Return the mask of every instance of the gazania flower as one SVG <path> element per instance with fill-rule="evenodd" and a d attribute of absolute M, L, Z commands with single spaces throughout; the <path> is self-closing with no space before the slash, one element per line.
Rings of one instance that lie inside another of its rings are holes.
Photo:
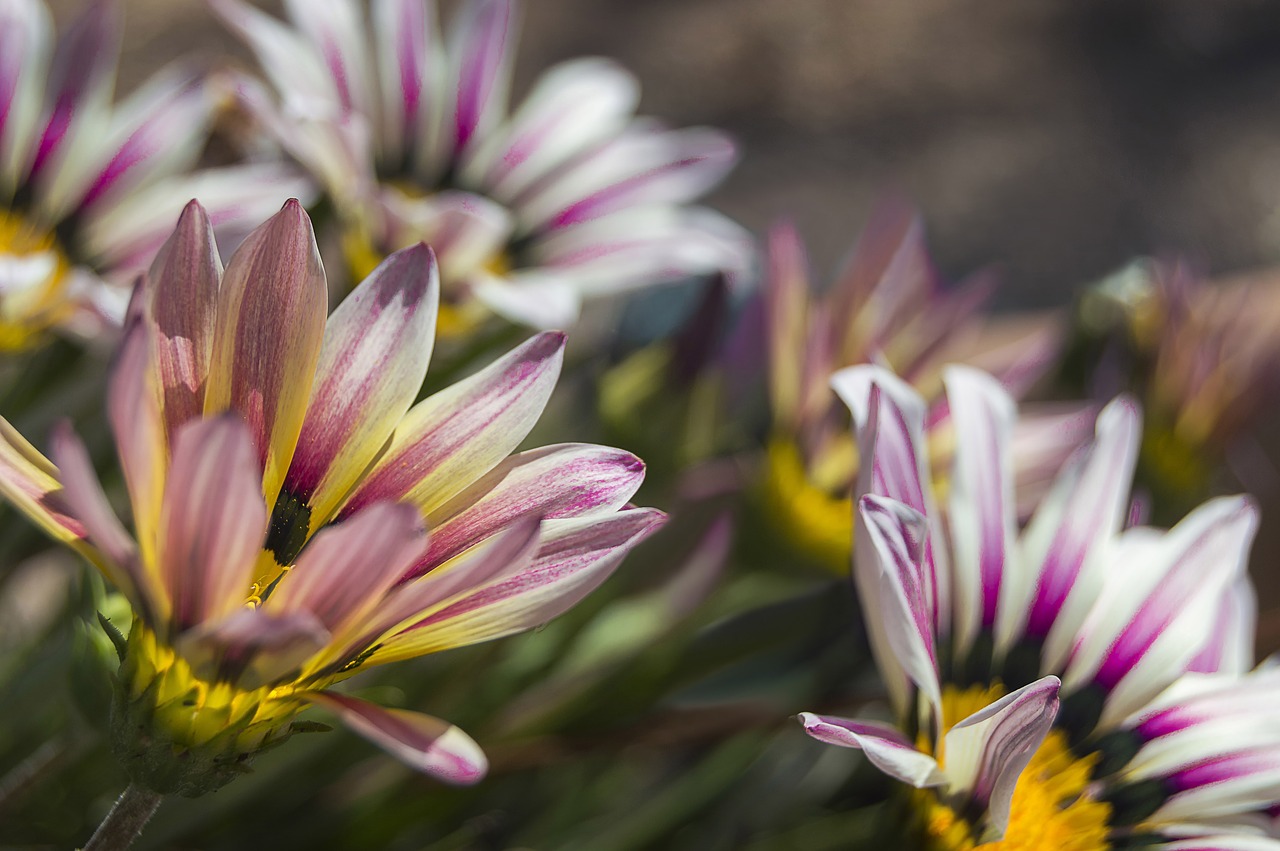
<path fill-rule="evenodd" d="M 143 283 L 112 375 L 108 409 L 132 508 L 134 536 L 127 534 L 107 504 L 81 444 L 68 429 L 55 435 L 51 464 L 6 425 L 0 449 L 0 491 L 48 532 L 86 554 L 131 601 L 136 615 L 127 642 L 114 721 L 118 753 L 136 782 L 156 791 L 197 794 L 225 783 L 255 754 L 289 736 L 291 719 L 310 703 L 332 711 L 349 727 L 424 771 L 454 782 L 472 782 L 486 770 L 483 756 L 467 735 L 436 718 L 373 704 L 332 689 L 333 684 L 371 666 L 502 636 L 545 622 L 600 584 L 629 550 L 664 519 L 656 510 L 624 508 L 643 477 L 642 463 L 626 452 L 590 445 L 549 446 L 509 456 L 542 412 L 561 365 L 563 334 L 543 333 L 471 377 L 414 405 L 431 353 L 438 283 L 431 251 L 420 245 L 389 256 L 326 320 L 325 278 L 308 219 L 296 201 L 250 235 L 222 271 L 205 212 L 193 201 Z"/>
<path fill-rule="evenodd" d="M 213 219 L 220 227 L 259 221 L 290 194 L 306 190 L 281 169 L 251 166 L 180 176 L 199 155 L 212 105 L 200 78 L 177 67 L 161 72 L 120 105 L 111 105 L 120 34 L 120 18 L 114 2 L 95 2 L 60 39 L 50 57 L 51 25 L 42 0 L 0 0 L 0 351 L 27 348 L 53 326 L 68 323 L 90 334 L 105 322 L 119 324 L 135 274 L 142 272 L 170 232 L 184 204 L 197 191 L 210 200 Z"/>
<path fill-rule="evenodd" d="M 828 386 L 829 377 L 839 368 L 868 363 L 887 364 L 932 402 L 941 399 L 941 366 L 950 360 L 975 359 L 975 341 L 984 324 L 979 313 L 991 290 L 990 278 L 978 275 L 952 287 L 945 285 L 929 257 L 920 216 L 896 198 L 879 203 L 843 271 L 822 296 L 814 291 L 803 242 L 790 224 L 777 224 L 770 235 L 768 273 L 762 294 L 772 423 L 765 494 L 767 512 L 802 551 L 836 571 L 847 570 L 853 512 L 848 497 L 859 468 L 859 456 L 849 433 L 848 413 Z M 1020 470 L 1033 479 L 1045 463 L 1059 462 L 1077 439 L 1082 417 L 1073 412 L 1034 421 L 1019 432 Z M 1024 391 L 1049 364 L 1056 345 L 1055 334 L 1031 334 L 981 357 L 1012 390 Z M 945 407 L 935 405 L 928 420 L 936 453 L 946 455 Z"/>
<path fill-rule="evenodd" d="M 870 638 L 899 723 L 895 726 L 805 714 L 801 719 L 810 734 L 823 741 L 862 749 L 879 768 L 918 789 L 911 799 L 925 848 L 956 849 L 983 843 L 1016 849 L 1235 848 L 1234 840 L 1181 842 L 1181 838 L 1241 831 L 1249 815 L 1280 800 L 1280 727 L 1268 721 L 1275 676 L 1238 678 L 1249 662 L 1254 604 L 1243 567 L 1256 526 L 1256 510 L 1245 497 L 1220 498 L 1203 505 L 1168 532 L 1142 527 L 1121 530 L 1140 435 L 1139 410 L 1125 398 L 1111 403 L 1098 417 L 1096 440 L 1069 462 L 1024 530 L 1017 531 L 1008 444 L 1015 417 L 1012 400 L 990 376 L 966 367 L 949 368 L 945 383 L 958 443 L 945 511 L 940 511 L 924 470 L 924 400 L 883 368 L 859 367 L 838 374 L 833 382 L 852 410 L 866 464 L 858 479 L 858 522 L 854 574 Z M 1213 689 L 1179 693 L 1189 672 L 1215 673 Z"/>
<path fill-rule="evenodd" d="M 254 51 L 275 92 L 271 96 L 246 79 L 238 88 L 245 103 L 291 155 L 308 170 L 337 210 L 345 255 L 357 279 L 389 252 L 422 240 L 438 253 L 444 290 L 443 330 L 468 328 L 492 311 L 522 325 L 561 328 L 575 319 L 581 299 L 742 264 L 746 241 L 736 226 L 709 210 L 684 206 L 719 181 L 735 160 L 734 145 L 721 133 L 706 129 L 669 130 L 653 120 L 634 118 L 639 86 L 629 73 L 605 59 L 580 59 L 557 66 L 539 78 L 522 104 L 508 112 L 508 92 L 519 5 L 511 0 L 468 0 L 459 7 L 446 37 L 440 34 L 434 0 L 377 0 L 368 22 L 355 0 L 285 3 L 292 28 L 236 0 L 214 0 L 214 7 Z"/>

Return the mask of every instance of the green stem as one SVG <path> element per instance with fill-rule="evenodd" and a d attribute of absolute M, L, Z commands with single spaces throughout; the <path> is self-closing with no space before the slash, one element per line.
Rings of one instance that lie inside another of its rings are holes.
<path fill-rule="evenodd" d="M 163 796 L 132 782 L 124 791 L 82 851 L 122 851 L 133 844 L 160 804 Z"/>

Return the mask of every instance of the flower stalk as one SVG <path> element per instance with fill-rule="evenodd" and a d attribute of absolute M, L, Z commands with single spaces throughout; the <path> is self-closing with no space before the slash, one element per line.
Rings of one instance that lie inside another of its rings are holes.
<path fill-rule="evenodd" d="M 83 851 L 121 851 L 132 846 L 163 800 L 161 795 L 136 783 L 130 783 L 126 788 L 85 846 Z"/>

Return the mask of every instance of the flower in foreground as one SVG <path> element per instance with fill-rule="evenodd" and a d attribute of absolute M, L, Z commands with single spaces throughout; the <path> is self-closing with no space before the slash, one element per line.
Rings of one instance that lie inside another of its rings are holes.
<path fill-rule="evenodd" d="M 112 374 L 108 410 L 131 503 L 135 535 L 129 536 L 108 506 L 80 441 L 66 428 L 55 434 L 51 464 L 0 419 L 0 492 L 52 535 L 84 553 L 131 602 L 135 610 L 113 715 L 117 751 L 135 782 L 161 793 L 200 794 L 232 779 L 254 755 L 290 735 L 293 716 L 312 703 L 410 764 L 451 782 L 474 782 L 487 768 L 482 752 L 461 730 L 429 716 L 379 706 L 332 689 L 333 684 L 371 666 L 495 638 L 540 624 L 568 608 L 608 576 L 626 552 L 663 522 L 659 511 L 626 507 L 643 476 L 643 465 L 627 452 L 591 445 L 553 445 L 511 455 L 545 406 L 561 365 L 563 334 L 542 333 L 483 370 L 413 406 L 432 348 L 438 282 L 431 251 L 420 245 L 389 256 L 326 320 L 326 284 L 308 218 L 295 201 L 249 236 L 222 271 L 205 212 L 193 201 L 140 287 Z"/>
<path fill-rule="evenodd" d="M 933 403 L 941 399 L 941 366 L 953 360 L 987 364 L 1012 390 L 1024 391 L 1051 362 L 1057 336 L 1036 332 L 978 357 L 974 344 L 984 325 L 981 310 L 992 289 L 990 277 L 978 274 L 952 287 L 945 284 L 928 253 L 920 216 L 898 198 L 886 198 L 876 206 L 844 269 L 822 296 L 815 291 L 804 246 L 793 226 L 778 223 L 770 233 L 767 274 L 762 295 L 771 423 L 766 488 L 767 512 L 803 552 L 837 572 L 847 571 L 853 512 L 848 497 L 859 469 L 859 455 L 849 432 L 848 414 L 828 385 L 836 369 L 870 363 L 886 364 Z M 1019 430 L 1019 471 L 1028 477 L 1038 477 L 1044 464 L 1063 460 L 1084 418 L 1073 412 L 1047 420 L 1039 417 Z M 947 448 L 945 407 L 933 406 L 929 420 L 932 448 L 943 456 Z"/>
<path fill-rule="evenodd" d="M 209 201 L 215 224 L 232 227 L 261 220 L 287 196 L 306 189 L 281 169 L 247 166 L 183 175 L 199 156 L 213 103 L 198 75 L 177 66 L 162 71 L 126 100 L 113 106 L 112 99 L 121 28 L 117 3 L 96 1 L 60 39 L 51 55 L 51 18 L 42 0 L 0 0 L 0 351 L 26 348 L 40 341 L 48 329 L 65 324 L 87 334 L 120 322 L 135 275 L 144 270 L 188 199 L 198 192 Z"/>
<path fill-rule="evenodd" d="M 434 0 L 374 0 L 368 20 L 355 0 L 285 3 L 291 27 L 236 0 L 212 0 L 213 6 L 254 51 L 275 93 L 242 79 L 237 87 L 245 104 L 294 159 L 307 169 L 338 211 L 347 261 L 358 279 L 390 251 L 425 240 L 438 252 L 444 291 L 442 331 L 468 329 L 491 311 L 520 324 L 547 329 L 572 323 L 583 299 L 743 264 L 747 239 L 728 220 L 704 208 L 685 206 L 720 180 L 735 161 L 734 145 L 722 133 L 704 128 L 675 130 L 633 115 L 639 93 L 635 77 L 610 61 L 594 57 L 569 61 L 544 73 L 521 104 L 508 112 L 508 92 L 520 4 L 511 0 L 468 0 L 460 5 L 445 36 L 440 33 Z"/>
<path fill-rule="evenodd" d="M 806 714 L 800 718 L 809 734 L 825 742 L 862 749 L 881 770 L 917 788 L 911 800 L 927 848 L 958 849 L 989 842 L 1006 849 L 1209 848 L 1278 847 L 1267 840 L 1221 838 L 1249 828 L 1251 815 L 1280 800 L 1280 726 L 1270 720 L 1277 682 L 1274 671 L 1243 675 L 1251 655 L 1254 603 L 1243 565 L 1257 524 L 1255 507 L 1244 497 L 1218 498 L 1199 507 L 1169 532 L 1145 527 L 1122 528 L 1140 433 L 1138 407 L 1121 397 L 1098 416 L 1096 440 L 1069 461 L 1024 530 L 1017 532 L 1008 445 L 1015 418 L 1013 401 L 989 375 L 965 367 L 949 367 L 945 381 L 958 444 L 945 512 L 940 510 L 924 472 L 924 400 L 895 376 L 872 366 L 837 373 L 833 383 L 852 409 L 864 457 L 874 460 L 858 476 L 858 525 L 854 574 L 875 656 L 891 695 L 897 726 Z"/>

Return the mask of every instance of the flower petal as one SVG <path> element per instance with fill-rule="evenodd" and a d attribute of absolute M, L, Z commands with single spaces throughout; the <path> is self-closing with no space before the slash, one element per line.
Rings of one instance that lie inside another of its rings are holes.
<path fill-rule="evenodd" d="M 474 784 L 483 778 L 488 768 L 487 760 L 477 744 L 460 729 L 436 718 L 411 711 L 388 708 L 335 692 L 306 692 L 300 695 L 312 703 L 337 715 L 344 725 L 411 767 L 451 784 L 462 785 Z"/>
<path fill-rule="evenodd" d="M 127 324 L 109 376 L 107 411 L 132 506 L 134 532 L 141 552 L 143 564 L 156 565 L 155 544 L 157 540 L 167 464 L 166 444 L 150 338 L 145 322 L 136 316 Z"/>
<path fill-rule="evenodd" d="M 1014 791 L 1020 776 L 1050 730 L 1057 713 L 1060 682 L 1057 677 L 1048 676 L 1023 687 L 956 724 L 945 736 L 945 765 L 951 793 L 967 791 L 974 802 L 987 810 L 988 816 L 983 842 L 1002 840 L 1009 821 Z"/>
<path fill-rule="evenodd" d="M 72 515 L 70 506 L 66 502 L 56 466 L 46 459 L 6 420 L 0 417 L 0 493 L 47 534 L 56 540 L 67 543 L 83 540 L 88 533 L 82 522 Z"/>
<path fill-rule="evenodd" d="M 414 569 L 414 575 L 424 573 L 460 553 L 475 541 L 483 540 L 521 517 L 534 516 L 550 519 L 607 514 L 621 509 L 638 489 L 644 477 L 644 463 L 630 453 L 608 447 L 583 444 L 564 444 L 527 451 L 507 458 L 475 484 L 427 516 L 428 526 L 433 530 L 430 548 L 423 561 Z"/>
<path fill-rule="evenodd" d="M 1257 622 L 1257 600 L 1253 585 L 1248 575 L 1240 577 L 1222 597 L 1209 641 L 1188 666 L 1188 671 L 1208 673 L 1220 672 L 1241 675 L 1253 667 L 1254 644 Z"/>
<path fill-rule="evenodd" d="M 1141 434 L 1141 411 L 1132 400 L 1122 396 L 1106 406 L 1097 419 L 1094 444 L 1080 450 L 1062 470 L 1021 537 L 1021 558 L 1030 569 L 1009 574 L 1012 582 L 1026 576 L 1026 584 L 1018 597 L 1011 594 L 1009 612 L 1026 611 L 1026 621 L 1013 617 L 1002 623 L 1002 646 L 1009 646 L 1021 630 L 1045 639 L 1044 670 L 1060 670 L 1081 627 L 1104 582 L 1105 565 L 1100 559 L 1103 548 L 1120 529 L 1124 520 Z"/>
<path fill-rule="evenodd" d="M 953 366 L 946 369 L 944 376 L 957 447 L 951 486 L 949 525 L 954 572 L 954 652 L 958 656 L 965 654 L 979 631 L 994 629 L 1000 604 L 1009 591 L 1001 588 L 1016 539 L 1012 468 L 1007 450 L 1011 441 L 1016 412 L 1013 400 L 991 376 L 971 368 Z"/>
<path fill-rule="evenodd" d="M 241 608 L 218 620 L 202 623 L 174 638 L 175 649 L 190 665 L 195 676 L 208 682 L 228 682 L 244 690 L 252 690 L 294 677 L 304 662 L 327 644 L 329 635 L 309 612 L 295 612 L 281 616 L 269 614 L 258 608 Z"/>
<path fill-rule="evenodd" d="M 494 639 L 540 625 L 572 607 L 607 578 L 630 550 L 659 528 L 665 520 L 664 514 L 650 508 L 624 511 L 603 519 L 595 517 L 545 521 L 541 548 L 529 567 L 511 576 L 501 577 L 448 602 L 385 642 L 371 657 L 370 663 L 396 660 Z"/>
<path fill-rule="evenodd" d="M 209 217 L 197 201 L 191 201 L 184 210 L 172 235 L 157 255 L 148 274 L 146 284 L 150 299 L 149 313 L 155 326 L 155 355 L 163 401 L 162 406 L 168 441 L 172 442 L 179 426 L 200 415 L 203 410 L 222 268 Z"/>
<path fill-rule="evenodd" d="M 464 151 L 473 138 L 482 138 L 500 118 L 505 105 L 517 24 L 514 3 L 509 0 L 475 0 L 463 5 L 455 18 L 449 41 L 449 52 L 456 70 L 456 100 L 454 104 L 453 139 L 455 151 Z"/>
<path fill-rule="evenodd" d="M 807 254 L 797 231 L 789 221 L 773 225 L 769 234 L 768 249 L 769 275 L 765 293 L 765 318 L 768 325 L 766 335 L 769 352 L 769 386 L 771 407 L 775 424 L 790 432 L 798 428 L 801 402 L 799 377 L 804 374 L 803 355 L 806 349 L 810 291 L 810 279 Z"/>
<path fill-rule="evenodd" d="M 377 503 L 363 510 L 345 522 L 320 530 L 302 552 L 292 569 L 281 580 L 262 607 L 272 614 L 284 614 L 301 611 L 309 612 L 334 636 L 333 643 L 341 643 L 348 631 L 361 629 L 382 598 L 422 554 L 427 544 L 427 533 L 420 514 L 412 506 L 402 503 Z"/>
<path fill-rule="evenodd" d="M 797 716 L 809 736 L 825 743 L 862 750 L 873 764 L 891 777 L 917 788 L 944 786 L 948 779 L 933 757 L 916 749 L 902 733 L 890 726 L 804 712 Z"/>
<path fill-rule="evenodd" d="M 478 373 L 426 399 L 410 410 L 391 438 L 389 446 L 338 514 L 343 519 L 362 507 L 380 500 L 409 501 L 428 515 L 494 467 L 524 439 L 542 411 L 558 376 L 563 356 L 564 334 L 546 333 L 537 336 Z"/>
<path fill-rule="evenodd" d="M 293 24 L 310 42 L 316 55 L 321 58 L 332 81 L 339 111 L 373 115 L 376 107 L 371 90 L 370 67 L 361 8 L 349 0 L 286 0 L 284 5 Z"/>
<path fill-rule="evenodd" d="M 19 172 L 27 166 L 39 114 L 49 57 L 52 28 L 47 7 L 39 0 L 10 0 L 0 4 L 0 184 L 11 186 L 19 184 Z"/>
<path fill-rule="evenodd" d="M 317 54 L 299 33 L 278 20 L 239 0 L 210 0 L 211 8 L 253 51 L 264 72 L 280 93 L 286 108 L 306 114 L 335 114 L 338 100 L 331 75 L 327 72 L 322 57 Z"/>
<path fill-rule="evenodd" d="M 289 201 L 277 215 L 250 234 L 228 263 L 221 286 L 205 407 L 206 416 L 231 409 L 248 423 L 264 468 L 263 492 L 268 505 L 274 505 L 301 430 L 322 341 L 327 311 L 326 278 L 308 216 L 297 201 Z"/>
<path fill-rule="evenodd" d="M 177 430 L 163 504 L 158 559 L 162 580 L 174 608 L 171 615 L 174 634 L 204 622 L 220 619 L 245 605 L 267 528 L 269 514 L 261 496 L 261 469 L 249 429 L 233 414 L 191 421 Z"/>
<path fill-rule="evenodd" d="M 432 350 L 439 291 L 438 273 L 431 249 L 421 244 L 392 254 L 337 307 L 327 324 L 310 402 L 284 488 L 291 495 L 311 506 L 311 529 L 323 524 L 387 441 L 415 399 L 425 377 Z"/>
<path fill-rule="evenodd" d="M 434 7 L 429 10 L 424 0 L 374 0 L 371 9 L 381 94 L 381 155 L 385 163 L 406 168 L 420 142 L 430 138 L 430 130 L 424 126 L 433 116 L 433 83 L 441 71 L 438 61 L 439 49 L 436 43 Z"/>

